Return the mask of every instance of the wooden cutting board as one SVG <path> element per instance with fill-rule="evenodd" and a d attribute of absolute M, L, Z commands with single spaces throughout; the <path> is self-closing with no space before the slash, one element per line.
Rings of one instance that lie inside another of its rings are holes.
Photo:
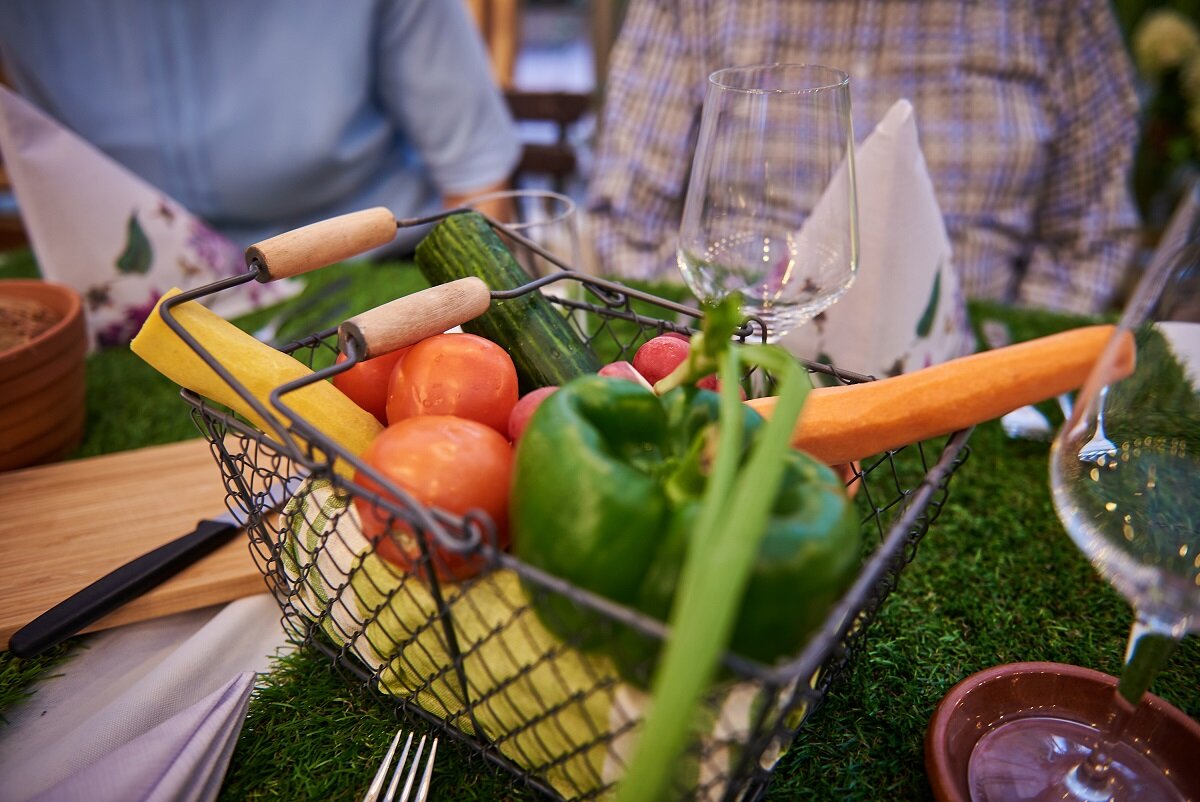
<path fill-rule="evenodd" d="M 98 457 L 0 473 L 4 500 L 0 514 L 0 649 L 7 649 L 11 635 L 38 615 L 110 571 L 152 549 L 191 531 L 199 521 L 225 512 L 225 489 L 207 440 L 192 440 Z M 266 590 L 265 583 L 251 556 L 246 536 L 241 535 L 154 589 L 91 625 L 88 632 L 225 602 Z"/>

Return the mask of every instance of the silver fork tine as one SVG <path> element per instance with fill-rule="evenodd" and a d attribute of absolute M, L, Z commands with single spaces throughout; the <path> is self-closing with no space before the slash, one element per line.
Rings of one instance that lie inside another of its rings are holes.
<path fill-rule="evenodd" d="M 399 802 L 407 802 L 410 793 L 419 767 L 420 761 L 424 748 L 426 740 L 426 736 L 422 736 L 417 748 L 412 764 L 406 777 L 405 784 Z M 391 793 L 383 802 L 392 802 Z M 396 782 L 397 777 L 393 777 L 393 789 Z M 399 766 L 396 773 L 399 774 Z"/>
<path fill-rule="evenodd" d="M 400 757 L 395 765 L 391 780 L 382 802 L 392 802 L 402 772 L 406 763 L 412 742 L 413 737 L 413 733 L 410 732 Z M 420 755 L 420 747 L 414 762 L 414 768 Z M 424 735 L 421 742 L 424 743 Z"/>
<path fill-rule="evenodd" d="M 397 731 L 392 741 L 388 751 L 384 759 L 376 773 L 362 802 L 376 802 L 385 780 L 400 738 L 403 732 L 403 728 Z"/>
<path fill-rule="evenodd" d="M 412 791 L 421 767 L 421 759 L 428 736 L 421 736 L 411 763 L 407 763 L 415 733 L 410 732 L 399 757 L 393 765 L 393 759 L 403 732 L 402 726 L 394 736 L 384 759 L 377 771 L 362 802 L 393 802 L 401 776 L 407 766 L 404 785 L 398 802 L 407 802 Z M 438 739 L 434 737 L 416 793 L 415 802 L 425 802 L 430 786 Z M 379 796 L 388 775 L 390 769 L 392 773 L 390 782 L 381 800 Z"/>
<path fill-rule="evenodd" d="M 430 786 L 432 771 L 437 750 L 438 740 L 435 736 L 432 743 L 431 750 L 423 774 L 416 799 L 413 802 L 426 802 Z"/>

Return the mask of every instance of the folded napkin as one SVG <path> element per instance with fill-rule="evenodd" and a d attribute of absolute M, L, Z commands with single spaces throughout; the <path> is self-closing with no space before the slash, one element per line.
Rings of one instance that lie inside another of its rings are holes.
<path fill-rule="evenodd" d="M 213 608 L 188 612 L 98 633 L 38 687 L 30 698 L 5 711 L 8 725 L 0 727 L 0 797 L 6 801 L 84 799 L 94 802 L 179 799 L 212 800 L 219 788 L 245 714 L 245 705 L 256 674 L 269 671 L 272 658 L 287 645 L 277 604 L 270 595 L 260 594 Z"/>
<path fill-rule="evenodd" d="M 87 767 L 33 798 L 38 802 L 94 802 L 107 799 L 131 802 L 208 802 L 217 796 L 248 706 L 255 674 L 247 671 L 236 676 L 224 686 L 182 712 L 113 751 L 102 760 Z"/>
<path fill-rule="evenodd" d="M 0 151 L 11 180 L 22 220 L 44 278 L 74 287 L 85 299 L 92 345 L 128 343 L 163 292 L 174 286 L 190 288 L 245 271 L 243 252 L 170 197 L 138 177 L 23 98 L 0 85 Z M 210 307 L 226 318 L 290 296 L 301 287 L 292 281 L 254 283 L 210 300 Z"/>
<path fill-rule="evenodd" d="M 881 377 L 914 370 L 971 352 L 976 346 L 967 318 L 964 294 L 953 266 L 950 243 L 918 140 L 913 108 L 907 100 L 899 100 L 855 152 L 860 247 L 858 271 L 852 286 L 837 302 L 811 322 L 786 335 L 781 343 L 797 356 L 824 361 L 849 370 Z"/>

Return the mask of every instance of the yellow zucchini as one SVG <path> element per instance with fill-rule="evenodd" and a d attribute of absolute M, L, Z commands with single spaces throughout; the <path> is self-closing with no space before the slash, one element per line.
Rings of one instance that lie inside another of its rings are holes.
<path fill-rule="evenodd" d="M 269 393 L 278 386 L 311 374 L 309 368 L 295 359 L 261 342 L 195 301 L 173 307 L 172 314 L 209 353 L 270 410 Z M 151 366 L 178 384 L 204 397 L 229 407 L 269 434 L 274 430 L 162 320 L 157 305 L 131 344 L 131 349 Z M 373 415 L 363 410 L 330 383 L 322 380 L 286 396 L 286 402 L 294 411 L 352 454 L 360 454 L 383 428 Z M 158 302 L 179 293 L 179 289 L 171 289 Z"/>

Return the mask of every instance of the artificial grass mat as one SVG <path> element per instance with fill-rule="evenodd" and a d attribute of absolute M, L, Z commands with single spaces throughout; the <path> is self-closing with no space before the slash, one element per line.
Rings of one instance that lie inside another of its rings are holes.
<path fill-rule="evenodd" d="M 952 479 L 949 500 L 868 633 L 862 650 L 778 765 L 767 800 L 931 799 L 923 762 L 923 735 L 935 705 L 955 683 L 976 671 L 1002 663 L 1037 660 L 1071 663 L 1117 674 L 1132 616 L 1126 602 L 1100 579 L 1062 530 L 1052 509 L 1047 483 L 1047 444 L 1008 440 L 995 422 L 979 426 L 971 440 L 972 455 Z M 350 683 L 317 651 L 301 650 L 278 658 L 275 669 L 257 687 L 221 793 L 221 800 L 298 799 L 348 800 L 360 797 L 399 722 L 389 703 Z M 187 438 L 198 434 L 175 387 L 122 348 L 89 357 L 88 437 L 75 458 Z M 457 742 L 442 740 L 434 776 L 432 800 L 524 800 L 535 795 Z M 319 271 L 306 278 L 305 297 L 338 298 L 339 318 L 409 291 L 424 284 L 409 264 L 343 266 L 354 277 L 350 287 L 332 287 L 337 271 Z M 1151 689 L 1194 717 L 1200 716 L 1200 640 L 1187 639 Z M 48 676 L 68 652 L 65 647 L 50 656 L 26 662 L 0 653 L 0 712 L 26 693 L 36 678 Z M 972 318 L 999 317 L 1010 323 L 1017 341 L 1081 323 L 1051 314 L 1015 311 L 988 304 L 973 304 Z M 286 326 L 296 336 L 316 329 L 315 321 L 300 317 Z M 274 317 L 279 310 L 267 310 L 241 322 L 251 331 Z M 0 276 L 19 274 L 10 263 L 0 266 Z M 421 721 L 409 720 L 419 733 L 428 729 Z M 71 643 L 86 646 L 86 636 Z"/>

